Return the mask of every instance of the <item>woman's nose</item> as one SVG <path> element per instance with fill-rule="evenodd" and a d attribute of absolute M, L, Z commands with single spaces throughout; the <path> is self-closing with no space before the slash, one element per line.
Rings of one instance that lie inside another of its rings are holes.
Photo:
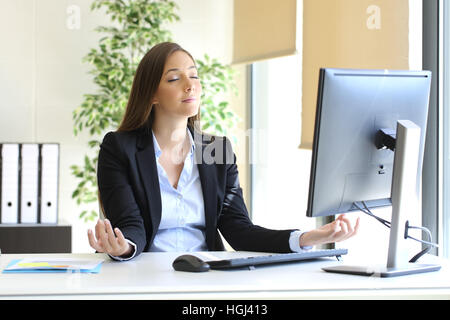
<path fill-rule="evenodd" d="M 188 80 L 185 88 L 185 92 L 192 92 L 196 89 L 195 88 L 193 81 Z"/>

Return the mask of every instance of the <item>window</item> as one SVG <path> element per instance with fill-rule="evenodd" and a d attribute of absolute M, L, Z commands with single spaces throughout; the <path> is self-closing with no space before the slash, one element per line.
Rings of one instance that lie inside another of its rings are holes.
<path fill-rule="evenodd" d="M 254 63 L 252 67 L 252 121 L 250 162 L 252 173 L 252 193 L 251 197 L 252 219 L 256 224 L 275 229 L 285 229 L 298 228 L 304 231 L 315 227 L 315 220 L 306 217 L 311 151 L 299 149 L 300 139 L 301 109 L 301 87 L 302 67 L 301 56 L 295 55 Z"/>
<path fill-rule="evenodd" d="M 250 158 L 251 170 L 251 199 L 252 217 L 255 223 L 271 228 L 299 228 L 305 230 L 316 228 L 316 219 L 306 218 L 306 211 L 309 183 L 311 150 L 299 149 L 301 132 L 302 100 L 302 56 L 297 55 L 257 62 L 252 65 L 252 126 Z M 428 147 L 427 172 L 423 181 L 424 189 L 423 217 L 414 222 L 430 228 L 435 242 L 439 240 L 442 249 L 434 252 L 450 257 L 450 251 L 450 172 L 450 31 L 450 3 L 441 0 L 429 1 L 410 0 L 408 8 L 409 26 L 408 32 L 409 54 L 409 69 L 422 69 L 432 70 L 434 79 L 444 79 L 433 84 L 430 103 L 431 119 L 429 123 L 430 139 Z M 342 246 L 369 257 L 376 251 L 380 254 L 387 254 L 389 230 L 369 217 L 361 215 L 364 234 L 353 240 L 346 242 Z M 441 39 L 443 43 L 438 45 L 438 27 L 437 18 L 439 7 L 446 10 L 441 13 L 445 27 L 441 25 L 440 30 L 445 30 Z M 439 47 L 443 48 L 442 69 L 443 75 L 439 74 L 437 65 L 439 61 L 437 52 Z M 438 88 L 442 88 L 443 105 L 437 105 Z M 390 210 L 376 212 L 383 218 L 390 219 Z M 411 249 L 414 254 L 420 250 L 420 245 L 412 241 Z M 345 67 L 360 68 L 359 64 Z M 411 235 L 420 238 L 420 232 Z M 352 218 L 358 214 L 347 215 Z M 319 226 L 325 221 L 318 221 Z"/>

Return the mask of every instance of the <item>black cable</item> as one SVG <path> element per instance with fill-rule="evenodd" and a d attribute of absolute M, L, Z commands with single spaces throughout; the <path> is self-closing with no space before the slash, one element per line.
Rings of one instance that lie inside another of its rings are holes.
<path fill-rule="evenodd" d="M 432 246 L 429 246 L 427 247 L 423 250 L 421 251 L 409 260 L 410 263 L 414 263 L 415 262 L 421 257 L 425 254 L 429 252 L 431 250 Z"/>
<path fill-rule="evenodd" d="M 408 221 L 406 225 L 408 231 L 409 228 L 414 229 L 419 229 L 423 231 L 428 234 L 429 241 L 420 240 L 407 235 L 407 230 L 405 235 L 409 238 L 428 245 L 428 246 L 417 254 L 412 258 L 408 261 L 412 263 L 416 262 L 420 257 L 429 252 L 433 246 L 438 246 L 430 241 L 433 239 L 431 233 L 427 228 L 415 226 L 409 226 L 409 225 Z"/>
<path fill-rule="evenodd" d="M 432 237 L 431 233 L 427 228 L 423 227 L 413 226 L 409 226 L 409 224 L 407 221 L 405 234 L 405 238 L 411 239 L 426 245 L 428 246 L 413 257 L 408 262 L 414 263 L 421 257 L 425 254 L 429 252 L 433 246 L 438 248 L 438 244 L 432 243 Z M 361 202 L 365 209 L 361 208 L 355 201 L 353 204 L 357 209 L 370 216 L 378 221 L 385 226 L 389 228 L 391 227 L 391 222 L 384 219 L 373 214 L 367 206 L 364 201 Z M 419 229 L 425 232 L 429 236 L 429 241 L 421 240 L 408 235 L 408 229 Z"/>
<path fill-rule="evenodd" d="M 390 228 L 390 222 L 379 217 L 373 214 L 368 208 L 365 203 L 366 202 L 362 202 L 362 203 L 365 208 L 366 209 L 363 209 L 356 204 L 358 203 L 353 203 L 354 206 L 361 211 L 375 219 L 387 227 Z"/>

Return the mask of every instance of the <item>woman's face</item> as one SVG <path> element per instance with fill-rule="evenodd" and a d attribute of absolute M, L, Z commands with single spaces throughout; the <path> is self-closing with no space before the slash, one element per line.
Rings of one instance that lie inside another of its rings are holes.
<path fill-rule="evenodd" d="M 163 113 L 167 116 L 188 118 L 194 116 L 199 112 L 200 100 L 202 89 L 196 68 L 194 63 L 189 55 L 182 51 L 176 51 L 167 58 L 161 80 L 152 102 L 155 106 L 156 112 Z"/>

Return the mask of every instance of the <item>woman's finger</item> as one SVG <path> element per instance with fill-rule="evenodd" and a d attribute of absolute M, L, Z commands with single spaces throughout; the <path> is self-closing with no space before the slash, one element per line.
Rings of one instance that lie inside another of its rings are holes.
<path fill-rule="evenodd" d="M 340 238 L 344 238 L 348 233 L 348 226 L 346 222 L 342 219 L 340 221 L 340 225 L 341 231 L 339 232 L 339 236 Z"/>
<path fill-rule="evenodd" d="M 105 228 L 108 238 L 108 242 L 113 251 L 116 252 L 119 250 L 119 245 L 114 232 L 112 228 L 112 226 L 109 220 L 107 219 L 104 220 Z"/>
<path fill-rule="evenodd" d="M 342 219 L 341 223 L 343 228 L 343 231 L 341 237 L 336 241 L 343 241 L 348 239 L 356 234 L 359 228 L 359 226 L 360 218 L 358 217 L 356 221 L 354 228 L 352 224 L 347 218 Z"/>
<path fill-rule="evenodd" d="M 128 243 L 125 238 L 123 234 L 120 230 L 119 228 L 116 228 L 114 229 L 117 237 L 118 244 L 119 244 L 121 248 L 128 248 Z"/>
<path fill-rule="evenodd" d="M 102 229 L 104 229 L 104 227 L 103 223 L 101 219 L 98 219 L 94 229 L 95 231 L 95 237 L 98 247 L 100 247 L 103 253 L 104 251 L 105 253 L 105 248 L 103 245 L 103 241 L 101 238 Z"/>
<path fill-rule="evenodd" d="M 103 223 L 99 218 L 96 224 L 94 229 L 95 231 L 95 236 L 98 242 L 100 239 L 100 230 L 104 228 Z"/>
<path fill-rule="evenodd" d="M 352 230 L 352 232 L 349 236 L 349 238 L 355 236 L 357 234 L 359 227 L 360 218 L 359 216 L 356 220 L 355 225 Z"/>
<path fill-rule="evenodd" d="M 98 252 L 103 252 L 102 248 L 99 245 L 96 240 L 92 231 L 92 230 L 89 229 L 88 232 L 88 239 L 90 246 Z"/>
<path fill-rule="evenodd" d="M 98 225 L 98 238 L 100 241 L 102 247 L 106 253 L 110 253 L 112 249 L 108 239 L 108 235 L 106 229 L 106 227 L 104 221 L 99 220 Z"/>
<path fill-rule="evenodd" d="M 353 235 L 356 235 L 358 233 L 360 222 L 360 217 L 358 217 L 356 221 L 356 222 Z"/>
<path fill-rule="evenodd" d="M 344 218 L 341 220 L 345 223 L 347 231 L 342 240 L 343 240 L 347 239 L 353 235 L 354 230 L 352 225 L 349 219 L 345 218 Z"/>

